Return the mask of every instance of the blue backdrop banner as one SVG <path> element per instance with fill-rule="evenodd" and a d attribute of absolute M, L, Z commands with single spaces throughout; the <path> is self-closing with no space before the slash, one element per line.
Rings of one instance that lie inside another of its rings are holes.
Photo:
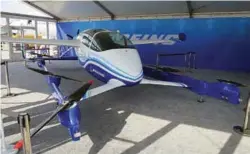
<path fill-rule="evenodd" d="M 160 40 L 165 39 L 167 43 L 161 44 L 138 45 L 137 48 L 144 64 L 156 64 L 156 57 L 157 53 L 183 53 L 191 51 L 196 53 L 196 67 L 202 69 L 213 69 L 222 70 L 239 71 L 250 72 L 250 18 L 215 18 L 211 19 L 205 18 L 203 19 L 162 19 L 128 20 L 101 21 L 79 22 L 62 22 L 57 24 L 57 34 L 59 39 L 68 39 L 66 35 L 67 33 L 75 37 L 78 29 L 83 30 L 94 28 L 102 28 L 112 30 L 118 30 L 132 40 L 136 39 L 141 40 L 145 39 Z M 184 66 L 184 56 L 177 56 L 175 57 L 162 57 L 159 64 L 171 66 Z M 187 38 L 184 42 L 179 41 L 174 38 L 180 33 L 185 33 Z M 76 56 L 73 49 L 65 55 L 63 56 Z M 60 53 L 65 52 L 69 48 L 62 47 Z"/>

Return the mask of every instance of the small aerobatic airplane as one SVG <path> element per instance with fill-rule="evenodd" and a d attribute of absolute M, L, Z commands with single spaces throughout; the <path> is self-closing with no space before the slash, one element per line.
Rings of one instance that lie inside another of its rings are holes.
<path fill-rule="evenodd" d="M 2 36 L 2 42 L 10 42 L 32 44 L 37 44 L 65 46 L 70 46 L 75 49 L 79 63 L 82 67 L 94 77 L 106 84 L 89 90 L 88 89 L 92 82 L 89 82 L 75 92 L 71 96 L 66 97 L 62 94 L 59 88 L 61 78 L 75 80 L 67 77 L 56 75 L 48 71 L 45 65 L 45 60 L 72 60 L 72 58 L 59 58 L 45 57 L 39 54 L 36 54 L 37 57 L 32 59 L 25 59 L 35 61 L 41 69 L 32 68 L 27 65 L 25 66 L 29 69 L 47 76 L 49 85 L 53 91 L 53 96 L 58 102 L 58 107 L 54 114 L 46 120 L 38 127 L 33 131 L 32 136 L 36 133 L 50 120 L 55 116 L 58 115 L 60 123 L 67 127 L 73 140 L 79 140 L 80 136 L 79 128 L 80 114 L 77 102 L 116 88 L 124 86 L 132 86 L 142 84 L 150 84 L 172 86 L 183 87 L 187 87 L 186 84 L 173 82 L 150 80 L 144 78 L 142 62 L 134 45 L 141 44 L 164 43 L 166 40 L 158 40 L 154 41 L 148 40 L 141 40 L 131 41 L 119 32 L 102 29 L 90 29 L 80 32 L 78 29 L 77 35 L 74 37 L 67 35 L 71 40 L 56 40 L 34 39 L 18 39 Z M 185 34 L 181 33 L 179 35 L 178 41 L 185 41 Z"/>

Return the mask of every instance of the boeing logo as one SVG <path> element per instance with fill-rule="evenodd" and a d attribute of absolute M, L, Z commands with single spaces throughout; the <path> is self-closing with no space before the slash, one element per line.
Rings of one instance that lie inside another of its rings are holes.
<path fill-rule="evenodd" d="M 162 34 L 158 35 L 154 34 L 124 34 L 125 36 L 131 40 L 155 40 L 153 41 L 158 40 L 156 41 L 161 40 L 166 40 L 166 42 L 162 43 L 154 43 L 157 44 L 170 45 L 174 45 L 176 42 L 181 41 L 185 41 L 186 37 L 187 36 L 183 33 L 179 33 L 181 34 Z"/>

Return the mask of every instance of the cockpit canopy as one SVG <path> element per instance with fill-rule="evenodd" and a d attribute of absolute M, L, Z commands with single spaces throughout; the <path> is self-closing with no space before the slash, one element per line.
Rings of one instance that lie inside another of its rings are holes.
<path fill-rule="evenodd" d="M 83 35 L 82 39 L 82 43 L 88 47 L 95 51 L 100 52 L 113 49 L 130 48 L 135 48 L 131 41 L 128 39 L 123 35 L 118 32 L 102 30 L 103 29 L 97 29 L 95 31 L 91 30 L 88 30 L 83 33 L 87 34 L 88 35 Z"/>

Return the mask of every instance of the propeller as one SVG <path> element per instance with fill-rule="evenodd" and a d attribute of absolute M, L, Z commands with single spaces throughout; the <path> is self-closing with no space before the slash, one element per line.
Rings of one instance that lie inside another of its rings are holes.
<path fill-rule="evenodd" d="M 48 71 L 46 71 L 34 68 L 30 67 L 25 63 L 26 68 L 35 72 L 39 73 L 43 75 L 49 75 L 62 78 L 69 80 L 80 82 L 82 82 L 82 81 L 71 78 L 64 76 L 55 74 Z"/>
<path fill-rule="evenodd" d="M 159 67 L 158 65 L 158 67 L 155 65 L 145 65 L 145 67 L 149 67 L 157 70 L 157 69 L 162 71 L 165 72 L 183 72 L 181 70 L 168 67 Z"/>
<path fill-rule="evenodd" d="M 71 35 L 69 34 L 66 34 L 67 37 L 72 40 L 73 39 L 75 38 Z M 80 29 L 77 30 L 77 35 L 79 35 L 80 31 Z"/>
<path fill-rule="evenodd" d="M 84 96 L 90 87 L 93 83 L 92 79 L 91 81 L 90 81 L 86 83 L 81 87 L 71 94 L 65 102 L 57 107 L 57 109 L 45 120 L 34 129 L 34 131 L 32 131 L 31 136 L 32 137 L 48 123 L 60 112 L 66 109 L 74 104 L 75 102 L 78 103 L 82 97 L 83 96 Z"/>
<path fill-rule="evenodd" d="M 176 69 L 168 67 L 159 67 L 156 69 L 159 69 L 165 72 L 183 72 L 178 69 Z"/>
<path fill-rule="evenodd" d="M 68 97 L 68 101 L 71 102 L 76 102 L 80 101 L 81 97 L 82 99 L 83 93 L 84 91 L 84 95 L 87 90 L 85 89 L 87 89 L 93 84 L 93 80 L 91 80 L 86 84 L 84 85 L 80 88 L 70 95 Z"/>
<path fill-rule="evenodd" d="M 66 109 L 72 105 L 74 104 L 74 102 L 78 103 L 82 97 L 83 96 L 84 96 L 90 87 L 93 83 L 92 79 L 91 81 L 90 81 L 86 83 L 85 84 L 70 95 L 68 96 L 68 100 L 66 100 L 63 104 L 59 105 L 55 111 L 46 119 L 41 123 L 33 129 L 30 135 L 32 137 L 34 136 L 47 124 L 60 112 Z M 23 140 L 20 140 L 15 144 L 14 148 L 19 150 L 20 149 L 22 148 L 23 144 Z"/>

